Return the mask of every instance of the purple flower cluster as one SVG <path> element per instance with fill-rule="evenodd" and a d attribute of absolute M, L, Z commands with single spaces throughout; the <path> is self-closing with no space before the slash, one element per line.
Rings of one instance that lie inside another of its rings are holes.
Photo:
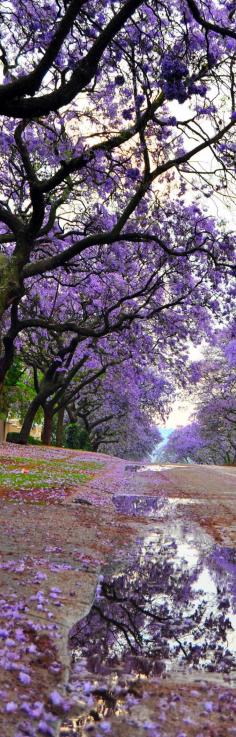
<path fill-rule="evenodd" d="M 176 55 L 168 51 L 163 57 L 161 65 L 161 85 L 166 98 L 172 100 L 176 99 L 180 104 L 184 103 L 188 97 L 190 97 L 194 94 L 204 97 L 207 91 L 207 86 L 201 82 L 196 82 L 194 78 L 191 79 L 189 75 L 189 70 L 186 64 Z"/>
<path fill-rule="evenodd" d="M 186 100 L 188 95 L 187 86 L 188 69 L 185 63 L 181 61 L 178 57 L 169 52 L 163 56 L 161 67 L 161 74 L 162 88 L 167 99 L 172 100 L 177 99 L 179 103 L 183 103 Z"/>

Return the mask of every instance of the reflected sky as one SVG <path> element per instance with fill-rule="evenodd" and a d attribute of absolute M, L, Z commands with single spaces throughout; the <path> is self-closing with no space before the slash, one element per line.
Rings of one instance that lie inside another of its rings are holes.
<path fill-rule="evenodd" d="M 64 724 L 60 735 L 76 734 L 81 737 L 87 733 L 88 727 L 112 713 L 118 716 L 125 711 L 132 693 L 132 684 L 142 680 L 164 676 L 173 670 L 204 671 L 210 673 L 226 674 L 233 678 L 236 671 L 236 612 L 234 604 L 235 571 L 233 553 L 218 547 L 212 549 L 206 540 L 198 537 L 197 529 L 179 522 L 171 522 L 164 531 L 159 529 L 137 543 L 135 555 L 125 564 L 112 574 L 101 577 L 93 606 L 88 616 L 73 628 L 70 644 L 73 650 L 74 665 L 70 685 L 86 710 L 75 722 Z M 116 504 L 118 511 L 133 514 L 157 515 L 161 509 L 160 501 L 155 498 L 117 497 Z"/>

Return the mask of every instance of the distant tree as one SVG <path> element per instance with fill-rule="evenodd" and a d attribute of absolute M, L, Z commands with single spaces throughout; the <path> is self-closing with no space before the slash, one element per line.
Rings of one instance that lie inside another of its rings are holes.
<path fill-rule="evenodd" d="M 157 424 L 168 411 L 171 385 L 167 380 L 157 376 L 155 366 L 135 365 L 134 360 L 112 366 L 106 373 L 80 392 L 74 406 L 74 414 L 83 424 L 89 436 L 92 449 L 114 454 L 123 457 L 138 459 L 146 458 L 161 438 Z M 154 414 L 157 418 L 154 423 Z"/>
<path fill-rule="evenodd" d="M 236 464 L 236 354 L 235 350 L 236 342 L 236 324 L 234 320 L 227 328 L 217 331 L 213 337 L 214 346 L 208 346 L 204 358 L 199 364 L 192 367 L 192 377 L 195 387 L 195 407 L 192 423 L 185 427 L 177 429 L 171 436 L 165 448 L 165 458 L 175 461 L 191 459 L 196 462 L 222 464 Z"/>
<path fill-rule="evenodd" d="M 185 426 L 176 428 L 171 434 L 160 456 L 159 460 L 163 462 L 168 461 L 172 463 L 188 463 L 190 460 L 199 463 L 203 462 L 204 452 L 206 445 L 204 439 L 201 435 L 201 429 L 197 422 L 193 422 Z M 205 462 L 209 462 L 209 455 L 207 461 L 207 456 Z"/>

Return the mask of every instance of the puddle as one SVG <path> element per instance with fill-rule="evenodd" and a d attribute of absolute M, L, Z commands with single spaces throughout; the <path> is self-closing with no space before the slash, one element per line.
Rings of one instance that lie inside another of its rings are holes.
<path fill-rule="evenodd" d="M 144 472 L 148 471 L 159 472 L 172 469 L 175 468 L 188 469 L 190 465 L 194 465 L 192 464 L 172 464 L 170 463 L 165 465 L 161 465 L 153 463 L 148 465 L 140 467 L 137 470 L 140 472 Z"/>
<path fill-rule="evenodd" d="M 197 500 L 186 497 L 185 498 L 175 497 L 169 497 L 169 498 L 153 496 L 139 496 L 134 494 L 132 495 L 116 495 L 112 497 L 112 501 L 117 510 L 121 514 L 130 515 L 133 517 L 144 516 L 150 519 L 163 520 L 163 517 L 168 515 L 168 517 L 172 516 L 176 508 L 183 506 L 188 506 L 202 504 L 202 500 Z"/>
<path fill-rule="evenodd" d="M 169 500 L 168 499 L 170 505 L 190 505 L 203 504 L 204 502 L 204 500 L 200 499 L 193 499 L 186 497 L 182 498 L 176 497 L 170 497 Z"/>
<path fill-rule="evenodd" d="M 164 498 L 158 498 L 157 496 L 149 497 L 133 495 L 116 495 L 112 497 L 112 501 L 114 505 L 119 513 L 128 515 L 137 516 L 146 516 L 150 517 L 159 516 L 163 509 L 167 507 L 168 503 Z"/>
<path fill-rule="evenodd" d="M 217 677 L 221 684 L 235 685 L 236 663 L 236 612 L 234 606 L 235 556 L 220 548 L 214 548 L 196 527 L 170 520 L 165 529 L 152 532 L 142 541 L 138 540 L 135 554 L 110 574 L 106 573 L 100 580 L 93 606 L 88 616 L 73 628 L 70 644 L 73 650 L 73 665 L 69 687 L 78 705 L 78 716 L 65 722 L 61 728 L 60 737 L 84 737 L 90 733 L 101 736 L 107 732 L 119 735 L 119 722 L 129 714 L 131 706 L 145 700 L 145 691 L 158 679 L 164 683 L 169 674 L 183 674 L 195 677 L 199 671 L 199 678 Z M 119 512 L 135 515 L 159 515 L 164 501 L 155 498 L 120 497 L 112 498 Z M 153 730 L 155 735 L 167 734 Z M 109 718 L 114 726 L 111 732 Z"/>

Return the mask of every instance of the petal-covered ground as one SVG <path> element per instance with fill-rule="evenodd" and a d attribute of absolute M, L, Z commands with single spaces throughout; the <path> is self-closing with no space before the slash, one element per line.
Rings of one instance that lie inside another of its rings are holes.
<path fill-rule="evenodd" d="M 39 737 L 43 735 L 102 735 L 150 737 L 232 737 L 236 734 L 235 643 L 235 598 L 236 592 L 235 521 L 236 469 L 208 467 L 178 467 L 145 469 L 109 456 L 65 450 L 5 445 L 1 447 L 0 485 L 1 489 L 1 531 L 0 707 L 1 737 Z M 74 665 L 70 668 L 69 632 Z"/>

